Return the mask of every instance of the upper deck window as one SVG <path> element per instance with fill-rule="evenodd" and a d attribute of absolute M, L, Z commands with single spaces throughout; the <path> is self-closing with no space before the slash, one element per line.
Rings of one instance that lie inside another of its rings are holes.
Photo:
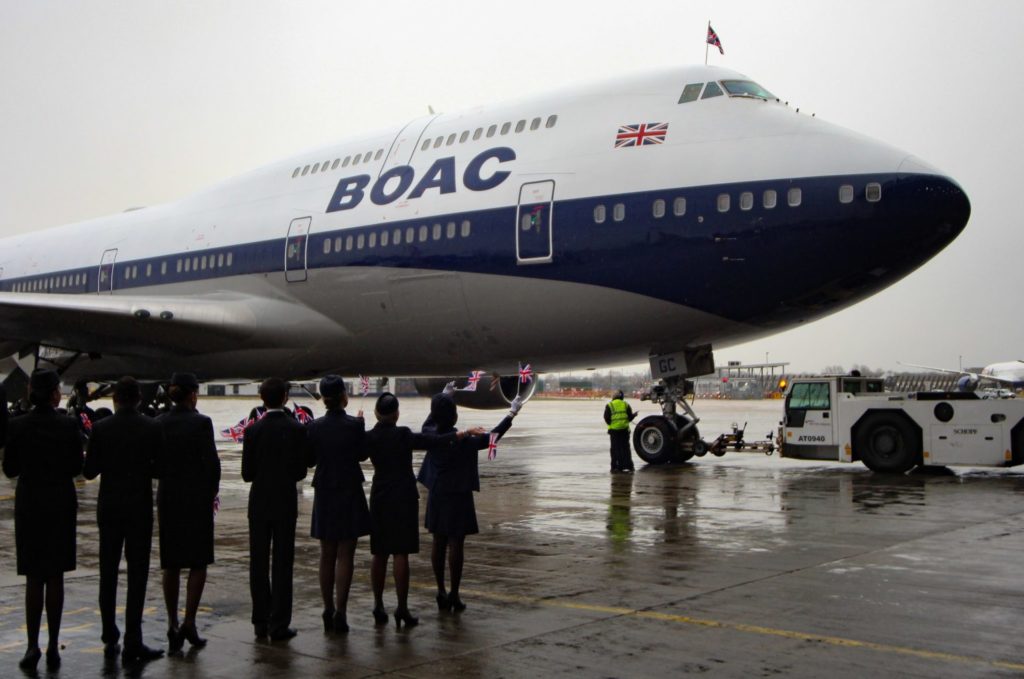
<path fill-rule="evenodd" d="M 774 95 L 753 81 L 741 80 L 722 80 L 721 85 L 731 97 L 742 97 L 757 98 L 767 100 L 776 98 Z"/>
<path fill-rule="evenodd" d="M 705 99 L 720 96 L 724 93 L 717 83 L 713 82 L 709 82 L 704 89 L 703 96 L 700 98 Z"/>
<path fill-rule="evenodd" d="M 685 86 L 683 91 L 677 103 L 688 103 L 697 100 L 699 96 L 704 83 L 693 83 Z"/>

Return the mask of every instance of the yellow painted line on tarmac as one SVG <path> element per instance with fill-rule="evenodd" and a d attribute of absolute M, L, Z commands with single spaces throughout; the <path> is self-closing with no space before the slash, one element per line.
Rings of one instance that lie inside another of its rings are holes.
<path fill-rule="evenodd" d="M 709 628 L 715 628 L 817 643 L 839 647 L 862 649 L 913 657 L 940 662 L 966 664 L 981 664 L 1003 669 L 1024 672 L 1024 664 L 994 659 L 907 647 L 755 625 L 649 611 L 552 599 L 503 594 L 478 590 L 462 590 L 468 594 L 482 598 L 513 603 L 520 603 L 641 618 Z M 433 589 L 424 584 L 423 589 Z"/>

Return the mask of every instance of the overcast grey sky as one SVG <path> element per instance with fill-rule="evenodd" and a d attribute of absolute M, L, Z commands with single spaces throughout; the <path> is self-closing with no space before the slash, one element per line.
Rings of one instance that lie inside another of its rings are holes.
<path fill-rule="evenodd" d="M 863 303 L 812 325 L 747 345 L 716 351 L 716 360 L 789 360 L 797 370 L 813 370 L 834 364 L 897 368 L 898 360 L 956 367 L 1024 357 L 1024 334 L 1018 294 L 1024 288 L 1021 154 L 1024 144 L 1021 122 L 1024 4 L 1016 0 L 831 3 L 816 1 L 651 1 L 635 7 L 611 2 L 434 2 L 132 1 L 37 0 L 0 3 L 0 232 L 12 234 L 172 200 L 206 185 L 298 151 L 422 115 L 429 105 L 443 112 L 651 67 L 702 62 L 707 19 L 721 36 L 726 55 L 711 54 L 711 62 L 742 71 L 796 107 L 917 154 L 959 181 L 972 200 L 972 219 L 959 239 L 915 274 Z"/>

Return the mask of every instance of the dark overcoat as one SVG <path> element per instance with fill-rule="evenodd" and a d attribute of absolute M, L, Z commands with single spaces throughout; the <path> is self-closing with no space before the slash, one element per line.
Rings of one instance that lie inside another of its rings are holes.
<path fill-rule="evenodd" d="M 77 495 L 74 480 L 83 467 L 82 441 L 76 421 L 59 413 L 50 406 L 35 408 L 28 413 L 11 419 L 8 426 L 2 470 L 9 477 L 18 478 L 15 500 L 15 536 L 18 574 L 47 578 L 76 568 Z"/>
<path fill-rule="evenodd" d="M 171 410 L 159 417 L 158 422 L 163 426 L 165 439 L 164 453 L 159 462 L 160 476 L 157 499 L 160 534 L 160 560 L 163 569 L 201 568 L 214 562 L 214 501 L 218 494 L 221 474 L 221 467 L 215 444 L 213 425 L 210 418 L 186 407 L 174 406 Z"/>

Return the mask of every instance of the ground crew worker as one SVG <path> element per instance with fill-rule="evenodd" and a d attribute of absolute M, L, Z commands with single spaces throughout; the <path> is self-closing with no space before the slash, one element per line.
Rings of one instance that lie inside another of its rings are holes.
<path fill-rule="evenodd" d="M 604 420 L 608 426 L 608 431 L 610 442 L 611 472 L 633 472 L 634 468 L 629 445 L 629 424 L 636 416 L 629 405 L 625 402 L 622 390 L 617 390 L 614 394 L 611 401 L 606 405 L 604 412 Z"/>

